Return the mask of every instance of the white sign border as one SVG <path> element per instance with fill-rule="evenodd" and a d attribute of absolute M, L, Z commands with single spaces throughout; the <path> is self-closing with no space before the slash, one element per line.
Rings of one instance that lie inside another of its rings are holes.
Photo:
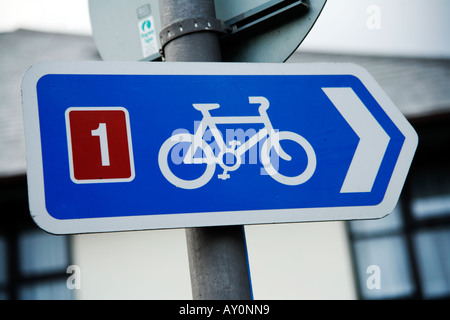
<path fill-rule="evenodd" d="M 81 62 L 42 62 L 31 67 L 24 76 L 22 82 L 22 95 L 27 161 L 27 173 L 30 213 L 37 225 L 47 232 L 55 234 L 71 234 L 175 228 L 212 226 L 324 221 L 370 219 L 381 218 L 393 211 L 397 203 L 411 164 L 418 142 L 417 133 L 383 90 L 366 70 L 358 65 L 347 63 L 315 63 L 303 64 L 249 63 L 157 62 L 104 62 L 85 61 Z M 49 214 L 46 209 L 38 107 L 36 87 L 40 79 L 49 74 L 82 74 L 155 75 L 342 75 L 346 74 L 356 76 L 366 87 L 393 122 L 405 137 L 405 141 L 400 153 L 384 198 L 378 205 L 325 208 L 311 208 L 214 212 L 171 214 L 141 215 L 118 217 L 75 219 L 56 219 Z"/>

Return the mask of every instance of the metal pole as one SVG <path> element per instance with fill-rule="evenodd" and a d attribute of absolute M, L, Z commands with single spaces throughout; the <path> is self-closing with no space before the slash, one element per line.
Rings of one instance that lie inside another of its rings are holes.
<path fill-rule="evenodd" d="M 252 298 L 250 280 L 248 271 L 244 230 L 244 226 L 228 226 L 224 227 L 207 227 L 186 229 L 186 234 L 193 298 L 198 299 L 212 300 L 217 299 L 226 300 L 230 299 L 243 300 Z M 218 35 L 214 30 L 215 16 L 214 0 L 159 0 L 162 27 L 161 36 L 171 40 L 163 46 L 165 61 L 180 61 L 217 62 L 221 61 L 220 45 Z M 188 29 L 189 33 L 185 33 Z"/>
<path fill-rule="evenodd" d="M 215 32 L 206 31 L 199 27 L 203 31 L 187 33 L 167 43 L 164 47 L 165 61 L 187 61 L 210 62 L 217 62 L 221 61 L 221 57 L 220 46 L 218 36 Z M 160 6 L 161 24 L 163 29 L 174 24 L 174 31 L 179 31 L 179 27 L 186 30 L 190 27 L 188 19 L 203 18 L 215 18 L 215 14 L 214 1 L 210 0 L 160 0 L 159 8 Z M 176 25 L 175 23 L 185 21 L 185 24 Z M 193 21 L 192 23 L 202 23 L 199 21 Z"/>
<path fill-rule="evenodd" d="M 251 293 L 250 282 L 247 265 L 244 230 L 244 226 L 227 226 L 225 227 L 212 227 L 194 228 L 186 229 L 186 235 L 188 250 L 193 298 L 200 300 L 249 300 L 252 298 Z"/>

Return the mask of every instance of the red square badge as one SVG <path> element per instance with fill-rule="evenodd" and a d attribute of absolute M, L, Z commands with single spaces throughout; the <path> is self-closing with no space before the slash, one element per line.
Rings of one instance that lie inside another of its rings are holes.
<path fill-rule="evenodd" d="M 122 107 L 71 107 L 66 110 L 66 124 L 69 159 L 70 173 L 72 181 L 76 183 L 126 182 L 134 179 L 134 167 L 128 111 Z"/>

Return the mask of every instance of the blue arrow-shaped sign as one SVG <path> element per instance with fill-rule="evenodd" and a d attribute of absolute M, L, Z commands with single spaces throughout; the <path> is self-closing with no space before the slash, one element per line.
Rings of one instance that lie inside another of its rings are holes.
<path fill-rule="evenodd" d="M 351 64 L 243 64 L 187 63 L 122 63 L 88 62 L 37 64 L 27 72 L 22 83 L 27 152 L 30 210 L 35 221 L 45 230 L 55 233 L 73 233 L 241 224 L 378 218 L 391 212 L 396 205 L 418 143 L 416 132 L 365 69 Z"/>

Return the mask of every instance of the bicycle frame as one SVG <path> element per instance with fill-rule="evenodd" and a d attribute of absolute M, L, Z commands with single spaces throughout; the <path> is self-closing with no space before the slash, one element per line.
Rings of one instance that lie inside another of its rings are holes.
<path fill-rule="evenodd" d="M 194 153 L 198 146 L 202 143 L 205 132 L 209 128 L 219 147 L 220 151 L 217 157 L 214 154 L 212 157 L 207 156 L 206 161 L 213 161 L 220 164 L 223 168 L 229 171 L 235 170 L 239 167 L 241 156 L 261 140 L 266 137 L 270 139 L 271 146 L 275 147 L 278 154 L 282 159 L 289 160 L 292 158 L 283 151 L 279 143 L 272 125 L 267 113 L 269 106 L 269 101 L 263 97 L 249 97 L 249 102 L 252 104 L 256 103 L 261 105 L 258 109 L 260 116 L 241 116 L 237 117 L 229 116 L 212 117 L 209 110 L 220 108 L 219 104 L 194 104 L 193 106 L 202 113 L 203 118 L 199 125 L 197 130 L 194 135 L 194 141 L 188 151 L 183 161 L 185 164 L 198 163 L 205 163 L 204 159 L 198 159 L 194 158 Z M 235 140 L 230 142 L 231 146 L 227 147 L 222 135 L 218 129 L 216 124 L 260 124 L 264 124 L 264 128 L 260 129 L 257 134 L 254 135 L 243 144 L 237 147 L 240 143 Z M 236 164 L 232 166 L 228 166 L 223 163 L 222 155 L 229 152 L 236 156 Z"/>

